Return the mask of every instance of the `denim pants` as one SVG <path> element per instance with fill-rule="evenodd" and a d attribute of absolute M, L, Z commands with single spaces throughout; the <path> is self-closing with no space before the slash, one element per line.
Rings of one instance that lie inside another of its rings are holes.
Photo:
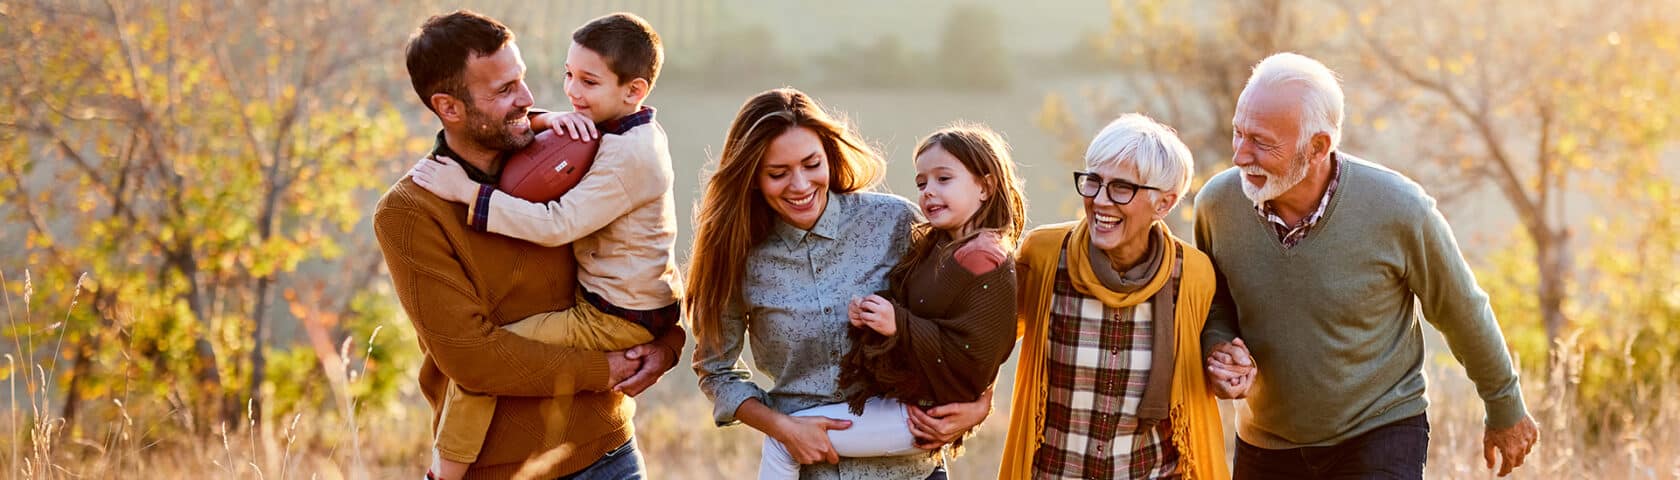
<path fill-rule="evenodd" d="M 646 468 L 643 458 L 635 446 L 635 442 L 633 438 L 621 446 L 607 453 L 600 459 L 584 469 L 569 475 L 560 477 L 555 480 L 644 480 L 646 476 Z"/>
<path fill-rule="evenodd" d="M 1427 455 L 1429 426 L 1426 415 L 1422 414 L 1382 426 L 1336 445 L 1278 450 L 1262 449 L 1238 439 L 1234 473 L 1234 480 L 1313 479 L 1422 479 Z"/>

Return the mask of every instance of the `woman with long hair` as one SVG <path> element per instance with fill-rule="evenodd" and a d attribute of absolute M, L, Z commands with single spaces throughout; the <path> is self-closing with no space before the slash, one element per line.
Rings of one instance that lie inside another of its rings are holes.
<path fill-rule="evenodd" d="M 746 101 L 732 123 L 717 167 L 696 210 L 696 231 L 684 301 L 698 337 L 694 365 L 703 392 L 714 402 L 714 420 L 720 425 L 744 422 L 782 445 L 803 467 L 802 478 L 921 478 L 934 469 L 938 459 L 925 453 L 891 457 L 839 458 L 828 436 L 848 429 L 852 423 L 843 419 L 789 415 L 809 407 L 843 402 L 847 398 L 838 383 L 841 360 L 850 348 L 848 306 L 853 299 L 886 289 L 888 275 L 908 248 L 911 225 L 917 221 L 916 206 L 899 197 L 866 191 L 878 185 L 885 169 L 880 156 L 841 120 L 827 113 L 812 98 L 797 90 L 786 88 L 763 92 Z M 991 406 L 989 391 L 978 401 L 904 410 L 919 445 L 927 450 L 949 442 L 983 421 Z M 751 342 L 754 366 L 774 384 L 767 391 L 751 381 L 740 353 Z"/>

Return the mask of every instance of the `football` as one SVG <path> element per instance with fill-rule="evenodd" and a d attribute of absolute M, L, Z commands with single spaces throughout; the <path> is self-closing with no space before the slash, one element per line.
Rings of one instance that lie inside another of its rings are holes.
<path fill-rule="evenodd" d="M 539 133 L 531 144 L 511 156 L 503 167 L 498 189 L 516 197 L 534 202 L 547 202 L 555 200 L 577 185 L 593 163 L 601 139 L 587 141 L 574 139 L 551 129 Z"/>

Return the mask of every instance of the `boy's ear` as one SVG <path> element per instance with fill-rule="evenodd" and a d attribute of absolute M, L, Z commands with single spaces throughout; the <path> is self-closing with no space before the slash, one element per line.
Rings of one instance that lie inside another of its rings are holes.
<path fill-rule="evenodd" d="M 634 105 L 642 102 L 650 94 L 651 88 L 651 84 L 644 78 L 639 77 L 632 80 L 628 83 L 628 88 L 625 99 L 626 104 Z"/>
<path fill-rule="evenodd" d="M 463 104 L 461 100 L 449 94 L 443 93 L 433 93 L 429 99 L 433 109 L 441 120 L 446 123 L 456 123 L 464 120 L 466 112 Z"/>

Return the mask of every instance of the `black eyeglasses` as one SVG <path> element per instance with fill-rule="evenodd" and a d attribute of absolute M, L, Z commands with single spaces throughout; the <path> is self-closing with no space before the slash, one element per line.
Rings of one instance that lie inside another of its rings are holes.
<path fill-rule="evenodd" d="M 1106 190 L 1108 199 L 1115 204 L 1122 205 L 1129 204 L 1135 197 L 1138 190 L 1143 189 L 1158 191 L 1163 191 L 1158 188 L 1145 185 L 1141 185 L 1118 179 L 1106 180 L 1094 173 L 1075 171 L 1073 175 L 1077 193 L 1085 198 L 1095 198 L 1100 190 Z"/>

